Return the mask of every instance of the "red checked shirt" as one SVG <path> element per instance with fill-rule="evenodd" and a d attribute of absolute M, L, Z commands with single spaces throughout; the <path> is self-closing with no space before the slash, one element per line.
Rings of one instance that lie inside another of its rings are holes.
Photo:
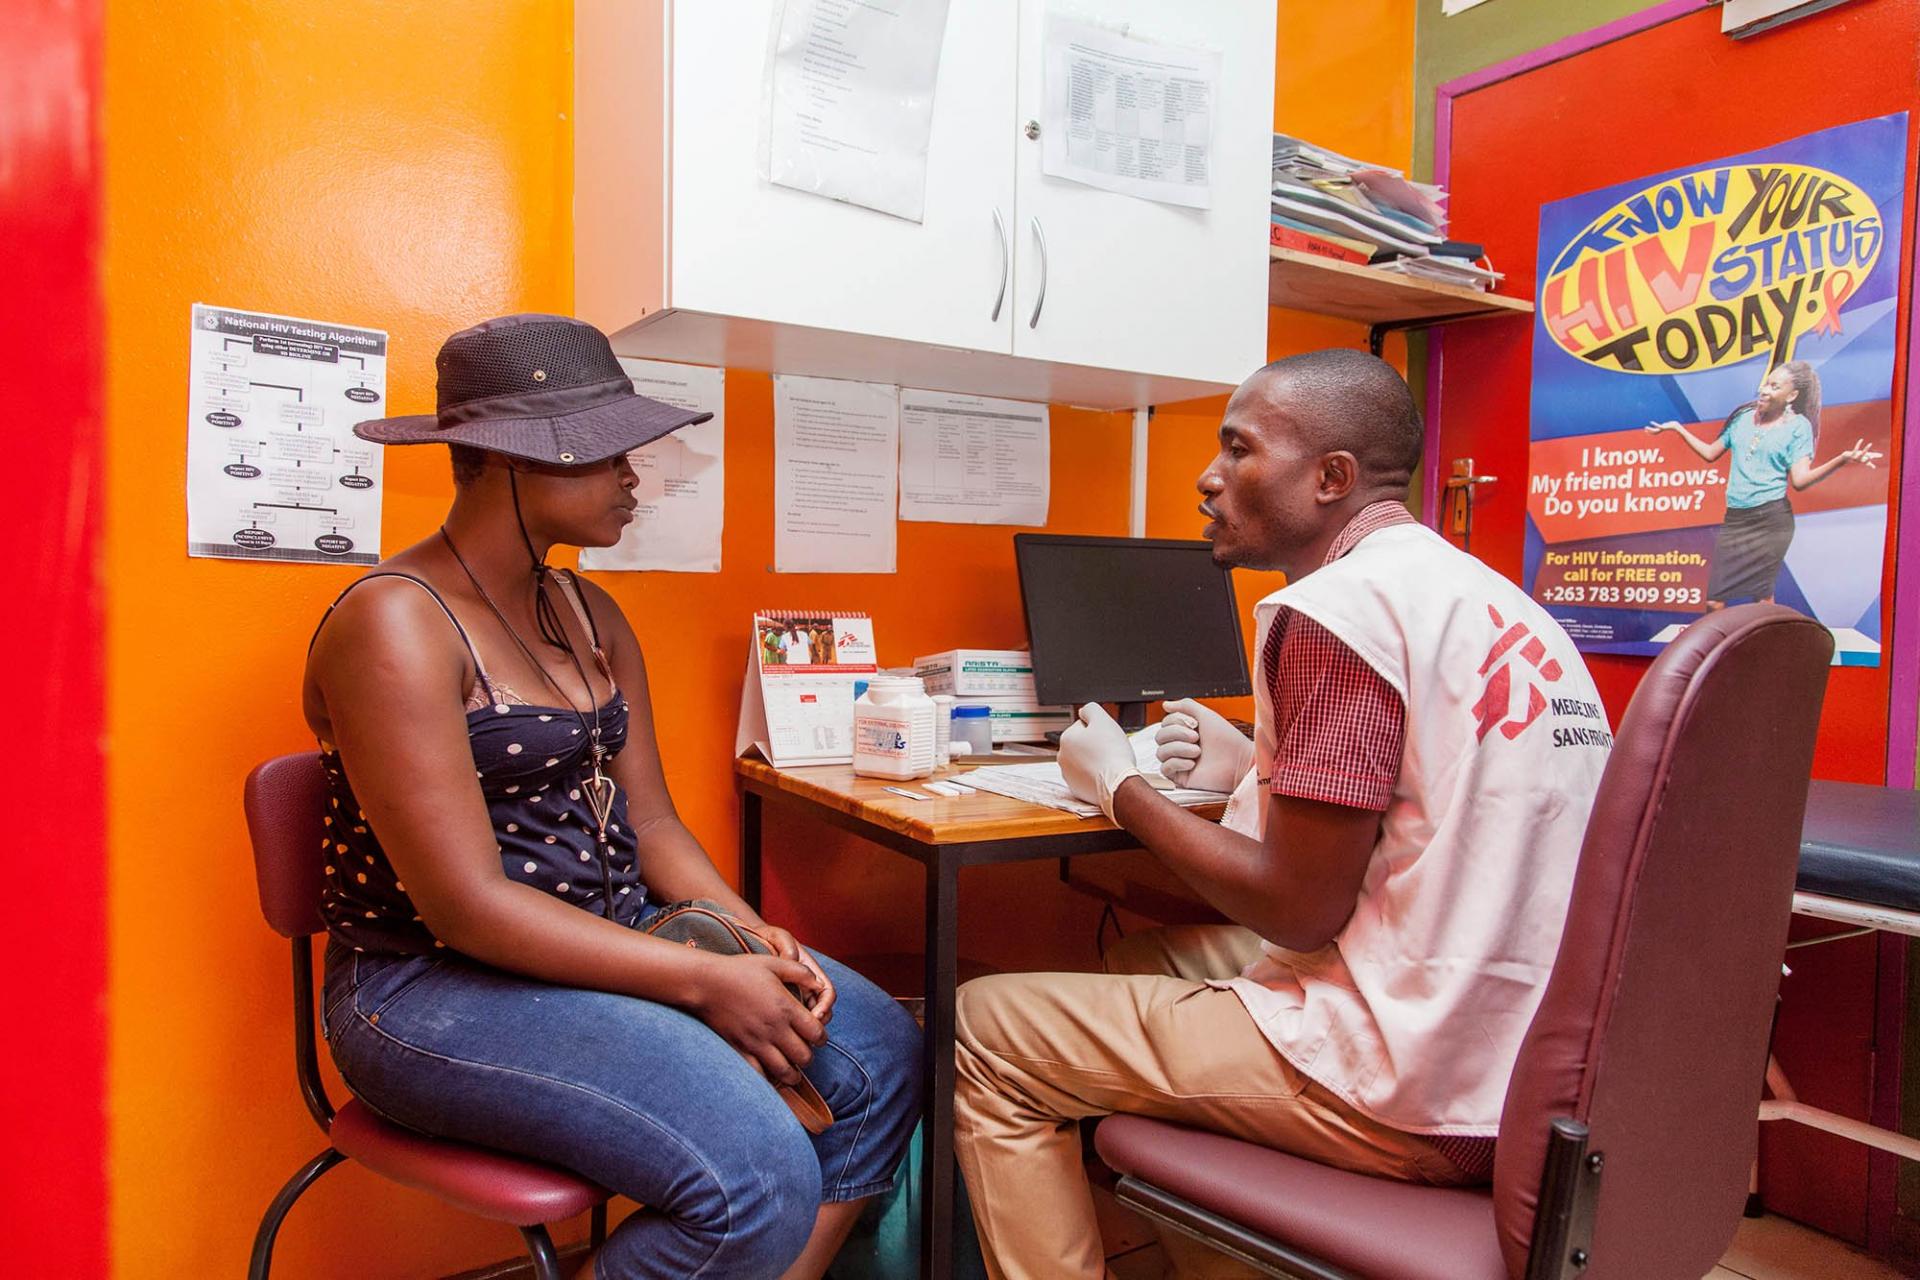
<path fill-rule="evenodd" d="M 1275 722 L 1276 748 L 1270 790 L 1276 794 L 1384 812 L 1399 775 L 1405 730 L 1405 707 L 1399 694 L 1361 657 L 1313 620 L 1284 607 L 1276 615 L 1262 653 L 1262 673 L 1270 688 Z M 1333 542 L 1323 564 L 1340 559 L 1374 531 L 1415 521 L 1402 502 L 1383 500 L 1358 512 Z"/>

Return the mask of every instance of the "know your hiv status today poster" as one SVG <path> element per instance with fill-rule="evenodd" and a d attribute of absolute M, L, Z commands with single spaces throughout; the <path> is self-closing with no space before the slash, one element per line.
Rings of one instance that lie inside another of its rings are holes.
<path fill-rule="evenodd" d="M 1772 599 L 1818 619 L 1836 635 L 1836 664 L 1875 666 L 1881 661 L 1881 576 L 1886 550 L 1907 117 L 1902 113 L 1829 129 L 1755 151 L 1590 192 L 1542 206 L 1532 376 L 1525 585 L 1585 650 L 1651 655 L 1709 608 Z"/>

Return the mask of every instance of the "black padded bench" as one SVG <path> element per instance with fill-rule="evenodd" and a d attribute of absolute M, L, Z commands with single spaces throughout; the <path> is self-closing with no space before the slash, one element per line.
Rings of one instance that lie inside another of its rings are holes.
<path fill-rule="evenodd" d="M 1810 784 L 1796 888 L 1802 894 L 1920 914 L 1920 792 L 1861 784 L 1815 781 Z"/>

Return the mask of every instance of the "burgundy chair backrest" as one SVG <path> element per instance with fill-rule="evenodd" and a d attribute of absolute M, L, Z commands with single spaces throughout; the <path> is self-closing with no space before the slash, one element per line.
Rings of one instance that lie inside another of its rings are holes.
<path fill-rule="evenodd" d="M 1523 1274 L 1551 1119 L 1567 1115 L 1590 1126 L 1589 1152 L 1605 1154 L 1587 1280 L 1705 1275 L 1718 1261 L 1734 1234 L 1754 1152 L 1771 1014 L 1780 976 L 1815 737 L 1832 651 L 1832 638 L 1821 625 L 1782 607 L 1752 604 L 1718 612 L 1689 627 L 1650 665 L 1623 719 L 1589 820 L 1558 958 L 1518 1059 L 1502 1116 L 1493 1190 L 1501 1247 L 1515 1280 Z"/>
<path fill-rule="evenodd" d="M 324 768 L 317 751 L 277 757 L 260 764 L 247 777 L 244 789 L 244 809 L 254 856 L 261 908 L 270 926 L 285 937 L 296 938 L 323 930 L 319 909 L 324 875 L 322 852 L 326 837 L 327 795 Z"/>

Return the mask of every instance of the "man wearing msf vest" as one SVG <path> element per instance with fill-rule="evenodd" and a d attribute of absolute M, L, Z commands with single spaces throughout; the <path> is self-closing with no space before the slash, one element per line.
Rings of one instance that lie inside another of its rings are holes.
<path fill-rule="evenodd" d="M 1184 785 L 1233 793 L 1219 824 L 1178 808 L 1140 776 L 1131 742 L 1097 703 L 1062 736 L 1060 766 L 1072 791 L 1101 808 L 1234 924 L 1163 929 L 1126 938 L 1107 956 L 1107 973 L 1008 974 L 973 981 L 958 993 L 956 1143 L 990 1274 L 1020 1280 L 1103 1276 L 1105 1262 L 1075 1122 L 1120 1111 L 1216 1130 L 1349 1170 L 1440 1185 L 1486 1181 L 1507 1081 L 1556 954 L 1583 832 L 1612 738 L 1596 689 L 1569 636 L 1512 583 L 1414 520 L 1402 501 L 1422 451 L 1422 421 L 1404 380 L 1386 363 L 1355 351 L 1328 350 L 1282 359 L 1253 374 L 1227 402 L 1216 456 L 1197 482 L 1217 564 L 1284 571 L 1288 584 L 1258 604 L 1255 740 L 1191 699 L 1170 702 L 1156 733 L 1161 772 Z"/>

